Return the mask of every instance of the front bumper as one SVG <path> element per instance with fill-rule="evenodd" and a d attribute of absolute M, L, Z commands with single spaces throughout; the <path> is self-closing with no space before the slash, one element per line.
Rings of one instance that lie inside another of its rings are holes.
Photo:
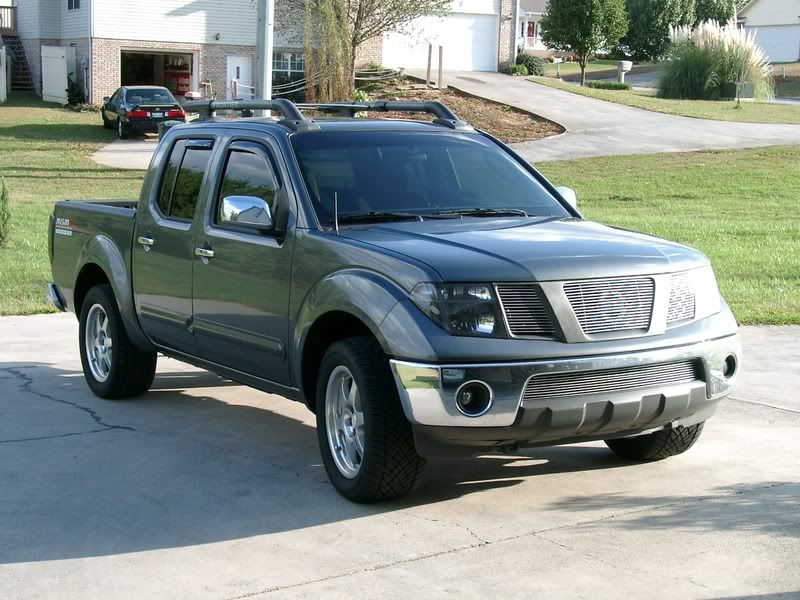
<path fill-rule="evenodd" d="M 689 345 L 630 353 L 525 362 L 440 365 L 391 360 L 391 366 L 405 414 L 414 428 L 419 452 L 426 455 L 470 454 L 513 446 L 540 445 L 616 437 L 704 420 L 713 414 L 719 401 L 729 393 L 741 365 L 741 348 L 739 336 L 733 335 Z M 537 376 L 558 374 L 579 375 L 600 371 L 617 374 L 633 368 L 631 378 L 617 388 L 605 390 L 560 388 L 564 393 L 541 398 L 526 392 L 526 388 Z M 458 410 L 455 400 L 456 391 L 465 381 L 484 381 L 493 391 L 493 401 L 487 413 L 477 417 L 466 416 Z M 696 375 L 677 382 L 662 383 L 649 380 L 638 386 L 634 371 L 650 365 L 667 365 L 683 361 L 696 365 Z M 725 364 L 728 357 L 733 357 L 735 372 L 724 375 Z M 446 447 L 462 446 L 465 452 L 450 452 Z"/>

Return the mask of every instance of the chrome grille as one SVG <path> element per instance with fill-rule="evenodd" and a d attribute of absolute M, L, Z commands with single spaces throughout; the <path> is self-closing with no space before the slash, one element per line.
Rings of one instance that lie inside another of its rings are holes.
<path fill-rule="evenodd" d="M 532 284 L 502 284 L 496 286 L 497 291 L 504 310 L 511 334 L 517 336 L 552 336 L 554 332 L 553 326 L 547 313 L 539 286 Z"/>
<path fill-rule="evenodd" d="M 653 306 L 655 285 L 653 278 L 627 278 L 625 279 L 593 280 L 564 283 L 564 291 L 585 334 L 596 334 L 620 331 L 649 329 Z"/>
<path fill-rule="evenodd" d="M 680 273 L 672 275 L 671 280 L 671 285 L 667 319 L 667 323 L 672 323 L 689 319 L 693 319 L 695 314 L 695 297 L 693 289 L 691 287 L 688 273 Z"/>
<path fill-rule="evenodd" d="M 688 361 L 627 367 L 623 368 L 546 374 L 535 376 L 528 380 L 523 393 L 523 402 L 546 398 L 617 392 L 653 386 L 687 383 L 703 379 L 702 368 L 698 361 Z"/>

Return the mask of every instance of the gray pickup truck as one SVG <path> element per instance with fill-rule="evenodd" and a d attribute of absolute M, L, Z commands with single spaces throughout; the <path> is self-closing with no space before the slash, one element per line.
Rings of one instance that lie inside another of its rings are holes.
<path fill-rule="evenodd" d="M 611 450 L 628 460 L 658 460 L 687 451 L 734 382 L 741 356 L 737 324 L 720 294 L 707 257 L 683 245 L 583 220 L 570 189 L 555 188 L 529 164 L 489 134 L 475 130 L 439 103 L 384 103 L 299 106 L 280 100 L 195 103 L 187 108 L 207 115 L 217 110 L 271 109 L 283 116 L 221 120 L 208 118 L 167 131 L 154 154 L 138 202 L 57 202 L 50 224 L 51 302 L 79 316 L 79 347 L 86 382 L 102 398 L 125 398 L 145 393 L 153 382 L 158 352 L 250 386 L 304 403 L 315 413 L 322 459 L 333 486 L 350 500 L 366 502 L 406 495 L 419 482 L 427 457 L 457 457 L 603 439 Z M 434 120 L 353 118 L 370 111 L 431 113 Z"/>

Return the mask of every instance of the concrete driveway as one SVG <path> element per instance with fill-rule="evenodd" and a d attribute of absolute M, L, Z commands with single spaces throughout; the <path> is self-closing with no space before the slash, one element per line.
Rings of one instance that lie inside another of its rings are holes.
<path fill-rule="evenodd" d="M 142 170 L 147 170 L 153 154 L 158 144 L 159 138 L 154 135 L 147 135 L 143 137 L 135 137 L 124 140 L 118 139 L 104 146 L 93 154 L 91 158 L 100 165 L 121 169 Z"/>
<path fill-rule="evenodd" d="M 710 423 L 698 445 L 685 455 L 658 464 L 626 465 L 598 443 L 527 451 L 519 456 L 433 463 L 420 492 L 405 501 L 369 506 L 352 505 L 335 494 L 320 464 L 311 415 L 303 407 L 162 358 L 154 390 L 139 400 L 110 402 L 92 397 L 81 375 L 76 342 L 77 324 L 71 315 L 0 318 L 0 595 L 3 599 L 210 598 L 579 598 L 715 598 L 800 593 L 800 400 L 798 328 L 746 329 L 747 373 L 736 395 Z"/>
<path fill-rule="evenodd" d="M 563 125 L 567 131 L 560 136 L 511 145 L 527 160 L 535 162 L 597 156 L 678 152 L 717 149 L 730 149 L 800 143 L 800 125 L 738 123 L 707 120 L 661 114 L 594 99 L 536 84 L 524 78 L 512 77 L 499 73 L 477 72 L 447 72 L 444 78 L 445 83 L 462 91 L 530 111 Z M 415 71 L 410 74 L 424 78 L 424 73 Z"/>

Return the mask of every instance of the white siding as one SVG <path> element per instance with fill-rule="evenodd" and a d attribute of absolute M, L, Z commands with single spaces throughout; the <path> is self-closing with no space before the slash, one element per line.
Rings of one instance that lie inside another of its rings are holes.
<path fill-rule="evenodd" d="M 67 0 L 55 0 L 60 9 L 60 37 L 64 39 L 85 38 L 89 37 L 90 2 L 93 0 L 80 0 L 80 9 L 68 10 L 68 5 Z"/>
<path fill-rule="evenodd" d="M 94 13 L 94 36 L 99 38 L 196 43 L 214 43 L 240 45 L 254 45 L 256 40 L 256 4 L 251 0 L 97 0 Z M 275 47 L 299 47 L 303 45 L 303 15 L 291 15 L 286 2 L 277 0 L 275 14 Z"/>
<path fill-rule="evenodd" d="M 449 13 L 490 14 L 499 14 L 500 10 L 500 0 L 454 0 L 450 7 Z"/>
<path fill-rule="evenodd" d="M 747 27 L 756 27 L 772 25 L 793 25 L 800 24 L 800 0 L 756 0 L 747 7 L 747 9 L 740 12 L 739 17 L 744 18 Z"/>
<path fill-rule="evenodd" d="M 40 5 L 39 8 L 39 14 L 41 37 L 51 39 L 60 39 L 60 17 L 59 4 L 62 0 L 38 0 Z M 66 6 L 66 0 L 62 1 Z"/>
<path fill-rule="evenodd" d="M 755 28 L 748 27 L 747 30 L 754 29 L 756 32 L 756 42 L 764 51 L 771 62 L 794 62 L 800 60 L 800 24 L 792 26 L 763 26 Z"/>
<path fill-rule="evenodd" d="M 40 37 L 39 16 L 39 0 L 19 0 L 17 4 L 17 25 L 19 36 L 24 39 L 34 39 Z"/>

